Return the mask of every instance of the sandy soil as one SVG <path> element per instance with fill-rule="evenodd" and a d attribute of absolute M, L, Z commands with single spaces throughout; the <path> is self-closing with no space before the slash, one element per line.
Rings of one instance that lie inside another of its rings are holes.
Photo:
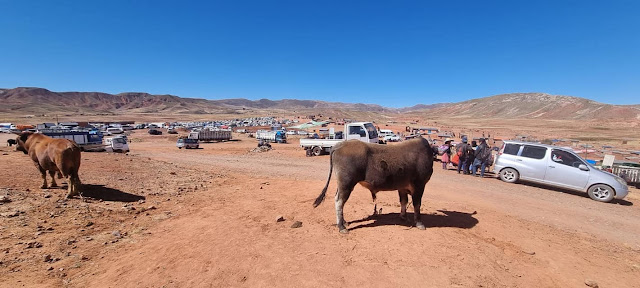
<path fill-rule="evenodd" d="M 357 186 L 345 208 L 345 217 L 351 222 L 349 235 L 338 234 L 331 197 L 315 210 L 311 204 L 324 185 L 328 172 L 328 156 L 306 157 L 296 143 L 274 145 L 274 150 L 262 153 L 248 152 L 255 147 L 256 140 L 237 135 L 239 141 L 204 144 L 197 150 L 177 150 L 174 135 L 156 136 L 134 133 L 129 154 L 84 153 L 80 175 L 88 201 L 62 199 L 66 192 L 61 189 L 40 190 L 40 176 L 27 157 L 6 147 L 0 148 L 0 196 L 7 195 L 11 202 L 0 204 L 0 287 L 9 287 L 305 287 L 585 287 L 585 280 L 595 281 L 602 287 L 640 287 L 640 212 L 638 190 L 633 189 L 626 200 L 610 204 L 596 203 L 583 194 L 521 184 L 508 184 L 493 178 L 479 179 L 440 169 L 438 162 L 423 200 L 422 211 L 427 230 L 421 231 L 398 219 L 399 210 L 398 195 L 393 192 L 380 192 L 378 200 L 383 214 L 369 219 L 373 206 L 368 191 Z M 303 222 L 301 228 L 290 228 L 295 221 Z M 283 216 L 286 221 L 276 222 L 277 216 Z M 6 136 L 0 136 L 0 143 L 5 143 Z"/>

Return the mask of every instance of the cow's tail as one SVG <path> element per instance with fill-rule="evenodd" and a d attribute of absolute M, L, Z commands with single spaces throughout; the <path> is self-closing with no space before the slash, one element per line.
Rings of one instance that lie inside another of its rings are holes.
<path fill-rule="evenodd" d="M 332 175 L 333 163 L 333 159 L 332 161 L 334 151 L 333 147 L 330 152 L 330 169 L 328 179 L 325 186 L 322 191 L 321 193 L 316 199 L 313 205 L 314 208 L 318 206 L 324 201 L 326 194 L 330 181 Z"/>

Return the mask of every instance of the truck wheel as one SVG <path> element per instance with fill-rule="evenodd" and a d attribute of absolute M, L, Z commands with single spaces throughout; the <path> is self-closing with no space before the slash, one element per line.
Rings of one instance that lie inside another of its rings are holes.
<path fill-rule="evenodd" d="M 318 156 L 322 155 L 322 148 L 318 146 L 314 147 L 312 151 L 313 155 Z"/>
<path fill-rule="evenodd" d="M 182 147 L 179 147 L 177 148 L 182 149 Z"/>

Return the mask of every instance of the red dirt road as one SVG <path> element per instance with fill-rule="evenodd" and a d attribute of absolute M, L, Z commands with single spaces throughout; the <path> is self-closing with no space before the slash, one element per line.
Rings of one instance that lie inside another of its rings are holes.
<path fill-rule="evenodd" d="M 203 144 L 200 150 L 177 150 L 171 136 L 151 136 L 135 133 L 129 156 L 103 153 L 84 153 L 80 177 L 89 188 L 113 197 L 84 203 L 77 199 L 62 203 L 63 190 L 39 191 L 40 177 L 25 155 L 11 152 L 1 156 L 0 174 L 17 176 L 0 178 L 0 188 L 6 187 L 12 202 L 0 205 L 0 214 L 18 210 L 25 212 L 10 218 L 0 216 L 0 273 L 3 287 L 62 286 L 79 287 L 407 287 L 584 287 L 587 279 L 595 281 L 602 287 L 640 287 L 640 201 L 634 188 L 626 200 L 613 204 L 596 203 L 581 193 L 570 193 L 520 184 L 508 184 L 492 178 L 479 179 L 440 169 L 438 164 L 423 199 L 422 212 L 427 231 L 420 231 L 399 220 L 399 206 L 397 192 L 380 192 L 377 206 L 383 208 L 382 215 L 369 219 L 373 207 L 369 192 L 358 186 L 345 206 L 345 218 L 350 222 L 350 234 L 342 235 L 337 232 L 332 196 L 315 210 L 311 204 L 324 185 L 328 172 L 328 156 L 306 158 L 296 144 L 274 144 L 275 150 L 263 153 L 250 153 L 256 141 L 239 135 L 240 142 Z M 54 262 L 43 262 L 45 253 L 62 259 Z M 43 243 L 42 248 L 25 248 L 29 241 Z M 289 228 L 294 221 L 302 221 L 302 228 Z M 121 207 L 130 201 L 136 210 Z M 284 216 L 285 222 L 276 222 L 276 216 Z M 333 181 L 329 190 L 336 190 Z"/>

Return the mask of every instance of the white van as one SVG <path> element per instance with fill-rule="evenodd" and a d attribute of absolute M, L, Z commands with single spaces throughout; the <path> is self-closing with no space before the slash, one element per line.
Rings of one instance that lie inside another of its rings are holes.
<path fill-rule="evenodd" d="M 116 134 L 120 134 L 124 133 L 124 130 L 121 128 L 114 127 L 110 127 L 109 129 L 108 127 L 106 131 L 108 135 Z"/>
<path fill-rule="evenodd" d="M 106 138 L 104 139 L 106 152 L 110 152 L 125 153 L 130 152 L 128 144 L 126 139 L 121 137 L 112 137 L 110 138 Z"/>
<path fill-rule="evenodd" d="M 387 135 L 388 136 L 394 135 L 393 131 L 388 129 L 380 129 L 379 133 L 378 134 L 379 138 L 380 138 L 384 139 Z"/>

